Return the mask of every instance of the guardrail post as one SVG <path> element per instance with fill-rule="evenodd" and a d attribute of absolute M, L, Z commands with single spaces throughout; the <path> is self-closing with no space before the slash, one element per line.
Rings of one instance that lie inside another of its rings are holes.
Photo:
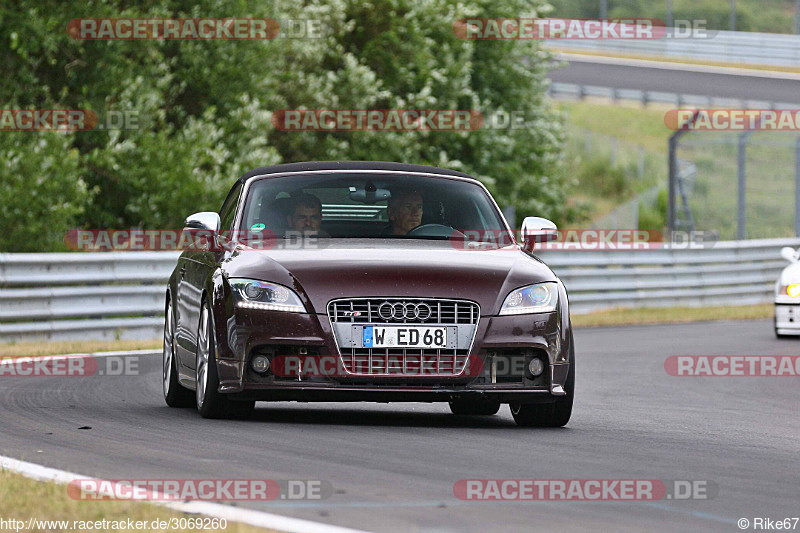
<path fill-rule="evenodd" d="M 699 109 L 693 113 L 691 120 L 679 130 L 674 133 L 669 137 L 668 144 L 668 202 L 667 225 L 667 238 L 670 243 L 675 230 L 676 218 L 676 188 L 679 169 L 678 170 L 677 153 L 676 155 L 679 140 L 696 120 L 700 113 Z"/>
<path fill-rule="evenodd" d="M 800 237 L 800 137 L 797 138 L 795 149 L 795 225 L 795 235 Z M 798 0 L 799 4 L 800 0 Z"/>
<path fill-rule="evenodd" d="M 668 143 L 668 203 L 667 226 L 667 236 L 670 242 L 675 229 L 675 196 L 677 173 L 677 160 L 676 153 L 677 143 L 679 138 L 683 132 L 679 131 L 670 136 Z"/>
<path fill-rule="evenodd" d="M 666 26 L 670 29 L 673 25 L 673 11 L 672 0 L 666 0 Z"/>
<path fill-rule="evenodd" d="M 752 133 L 751 131 L 746 131 L 738 136 L 737 170 L 738 180 L 737 217 L 737 240 L 743 240 L 746 238 L 746 149 L 748 140 Z"/>
<path fill-rule="evenodd" d="M 795 0 L 794 7 L 794 34 L 800 34 L 800 0 Z"/>

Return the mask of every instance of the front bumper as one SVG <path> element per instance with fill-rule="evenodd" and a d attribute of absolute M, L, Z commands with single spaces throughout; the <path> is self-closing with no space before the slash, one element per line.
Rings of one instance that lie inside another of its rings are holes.
<path fill-rule="evenodd" d="M 497 388 L 455 387 L 446 388 L 420 387 L 362 386 L 352 386 L 317 384 L 304 384 L 295 386 L 274 386 L 246 385 L 242 391 L 231 394 L 231 398 L 237 400 L 319 402 L 446 402 L 464 400 L 498 401 L 502 403 L 518 402 L 523 403 L 553 403 L 557 397 L 551 394 L 549 389 Z"/>
<path fill-rule="evenodd" d="M 800 303 L 796 299 L 785 296 L 776 298 L 775 307 L 775 326 L 776 332 L 780 335 L 800 335 Z"/>
<path fill-rule="evenodd" d="M 465 399 L 481 399 L 523 403 L 552 402 L 567 393 L 563 389 L 569 371 L 570 335 L 562 326 L 559 312 L 513 316 L 485 316 L 480 318 L 470 356 L 479 358 L 484 367 L 480 375 L 449 376 L 385 377 L 376 376 L 347 378 L 341 376 L 292 379 L 256 374 L 249 366 L 249 359 L 265 347 L 276 347 L 294 354 L 303 353 L 339 358 L 339 353 L 328 316 L 324 315 L 237 309 L 234 313 L 223 308 L 216 310 L 218 367 L 220 379 L 220 392 L 231 394 L 232 399 L 267 401 L 301 401 L 444 402 Z M 496 373 L 498 366 L 494 361 L 516 353 L 534 353 L 546 362 L 546 371 L 537 378 L 522 373 L 502 375 Z"/>

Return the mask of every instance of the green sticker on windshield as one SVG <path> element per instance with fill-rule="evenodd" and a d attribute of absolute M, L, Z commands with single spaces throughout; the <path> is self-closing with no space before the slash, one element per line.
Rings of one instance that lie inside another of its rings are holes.
<path fill-rule="evenodd" d="M 265 224 L 261 223 L 258 223 L 251 226 L 251 228 L 252 231 L 257 231 L 259 232 L 265 229 Z"/>

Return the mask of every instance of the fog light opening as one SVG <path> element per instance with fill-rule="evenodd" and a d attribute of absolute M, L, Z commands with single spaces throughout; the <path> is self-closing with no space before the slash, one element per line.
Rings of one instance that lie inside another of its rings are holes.
<path fill-rule="evenodd" d="M 270 368 L 270 361 L 266 356 L 258 355 L 253 357 L 251 361 L 251 366 L 254 371 L 261 374 L 264 374 L 268 372 Z"/>
<path fill-rule="evenodd" d="M 539 357 L 534 357 L 529 363 L 528 370 L 532 376 L 537 377 L 543 373 L 545 366 L 543 361 Z"/>

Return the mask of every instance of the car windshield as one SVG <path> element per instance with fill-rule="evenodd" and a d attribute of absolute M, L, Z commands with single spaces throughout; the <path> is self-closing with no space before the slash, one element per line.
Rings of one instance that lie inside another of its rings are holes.
<path fill-rule="evenodd" d="M 480 185 L 466 181 L 437 177 L 426 177 L 403 173 L 342 173 L 311 174 L 259 179 L 251 183 L 238 225 L 244 235 L 254 232 L 263 234 L 271 232 L 280 237 L 312 232 L 323 237 L 352 238 L 387 238 L 448 239 L 467 234 L 472 241 L 497 240 L 499 234 L 507 235 L 505 223 L 490 197 Z"/>

